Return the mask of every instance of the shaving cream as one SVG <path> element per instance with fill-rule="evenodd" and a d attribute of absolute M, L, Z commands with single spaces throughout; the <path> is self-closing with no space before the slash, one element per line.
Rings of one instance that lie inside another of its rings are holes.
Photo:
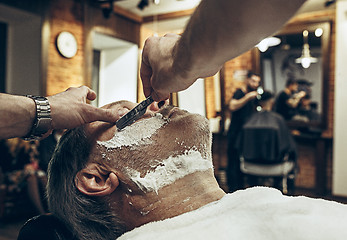
<path fill-rule="evenodd" d="M 177 156 L 171 156 L 163 161 L 161 164 L 151 171 L 147 171 L 146 175 L 144 177 L 140 177 L 140 172 L 136 171 L 137 170 L 127 168 L 126 172 L 130 178 L 142 191 L 147 192 L 155 191 L 158 195 L 158 190 L 163 187 L 170 184 L 183 177 L 189 174 L 199 171 L 204 171 L 213 168 L 212 161 L 211 159 L 204 159 L 199 151 L 193 149 L 189 150 L 186 150 L 184 154 Z"/>
<path fill-rule="evenodd" d="M 97 141 L 97 143 L 108 148 L 119 148 L 123 146 L 146 145 L 153 143 L 150 138 L 157 130 L 167 123 L 168 120 L 163 117 L 161 113 L 156 113 L 153 117 L 141 120 L 127 127 L 123 130 L 119 132 L 115 132 L 115 134 L 113 138 L 107 141 Z"/>

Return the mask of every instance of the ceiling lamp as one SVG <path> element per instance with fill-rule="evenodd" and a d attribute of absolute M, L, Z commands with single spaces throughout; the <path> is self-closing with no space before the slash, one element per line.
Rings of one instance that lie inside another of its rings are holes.
<path fill-rule="evenodd" d="M 318 61 L 318 59 L 311 56 L 308 41 L 308 32 L 309 31 L 305 30 L 303 32 L 303 40 L 304 42 L 302 51 L 302 55 L 294 61 L 297 62 L 295 63 L 301 64 L 303 68 L 307 68 L 310 67 L 311 63 L 317 63 Z"/>
<path fill-rule="evenodd" d="M 138 7 L 141 11 L 142 10 L 146 7 L 149 6 L 149 0 L 140 0 L 137 6 L 137 9 Z M 158 5 L 160 4 L 160 0 L 152 0 L 153 4 Z"/>
<path fill-rule="evenodd" d="M 315 31 L 315 36 L 317 37 L 321 37 L 323 33 L 323 29 L 321 28 L 317 28 Z"/>
<path fill-rule="evenodd" d="M 111 14 L 113 11 L 114 1 L 116 0 L 97 0 L 96 2 L 101 8 L 104 18 L 108 19 L 111 15 Z"/>
<path fill-rule="evenodd" d="M 141 11 L 142 10 L 149 5 L 149 1 L 147 0 L 140 0 L 140 1 L 137 6 L 137 9 L 138 7 Z"/>
<path fill-rule="evenodd" d="M 276 37 L 270 37 L 263 39 L 263 40 L 255 46 L 262 52 L 264 52 L 270 47 L 278 45 L 281 43 L 281 39 Z"/>

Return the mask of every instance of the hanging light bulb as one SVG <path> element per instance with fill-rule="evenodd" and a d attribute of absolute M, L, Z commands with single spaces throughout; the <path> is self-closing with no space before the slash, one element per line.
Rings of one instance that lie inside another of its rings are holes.
<path fill-rule="evenodd" d="M 306 68 L 310 67 L 311 63 L 315 63 L 318 62 L 318 59 L 311 56 L 308 41 L 308 31 L 306 30 L 303 31 L 303 36 L 304 42 L 301 56 L 295 60 L 296 63 L 301 64 L 303 68 Z"/>
<path fill-rule="evenodd" d="M 270 47 L 278 45 L 281 43 L 281 39 L 280 39 L 276 37 L 269 37 L 264 39 L 255 46 L 262 52 L 264 52 Z"/>
<path fill-rule="evenodd" d="M 321 28 L 317 28 L 315 31 L 315 36 L 317 37 L 321 37 L 323 34 L 323 29 Z"/>

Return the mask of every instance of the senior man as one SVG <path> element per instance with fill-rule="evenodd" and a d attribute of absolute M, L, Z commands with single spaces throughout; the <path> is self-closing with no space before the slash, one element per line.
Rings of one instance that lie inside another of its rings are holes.
<path fill-rule="evenodd" d="M 274 189 L 257 187 L 226 195 L 218 185 L 213 173 L 211 150 L 211 135 L 208 122 L 204 117 L 168 106 L 155 111 L 148 110 L 142 119 L 120 131 L 111 123 L 97 122 L 71 130 L 62 137 L 49 166 L 48 200 L 51 212 L 63 221 L 77 239 L 172 239 L 344 239 L 347 234 L 347 206 L 338 203 L 301 197 L 287 197 Z M 121 101 L 105 106 L 117 110 L 128 110 L 134 107 L 133 103 Z"/>

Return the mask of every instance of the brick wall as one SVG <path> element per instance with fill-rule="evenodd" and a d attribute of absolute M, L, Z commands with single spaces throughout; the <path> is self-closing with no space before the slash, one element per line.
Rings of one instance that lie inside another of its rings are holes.
<path fill-rule="evenodd" d="M 221 103 L 226 105 L 230 101 L 233 94 L 235 90 L 241 86 L 244 83 L 240 81 L 234 81 L 234 72 L 238 70 L 243 70 L 247 69 L 255 71 L 256 68 L 254 58 L 256 49 L 253 49 L 229 61 L 224 64 L 224 95 L 225 93 L 224 103 Z M 213 76 L 205 79 L 205 92 L 206 110 L 206 114 L 207 118 L 211 118 L 216 117 L 217 113 L 216 109 L 215 94 L 216 89 L 215 89 Z"/>
<path fill-rule="evenodd" d="M 84 85 L 90 86 L 91 77 L 92 53 L 91 32 L 94 31 L 114 37 L 129 41 L 134 43 L 139 44 L 140 24 L 132 21 L 120 16 L 113 14 L 108 18 L 104 17 L 99 6 L 90 6 L 87 1 L 65 0 L 50 0 L 49 17 L 50 37 L 48 51 L 47 77 L 46 84 L 46 94 L 51 95 L 63 91 L 69 87 Z M 77 55 L 70 59 L 65 58 L 58 53 L 55 43 L 57 36 L 62 31 L 68 31 L 74 34 L 77 40 L 78 48 Z"/>
<path fill-rule="evenodd" d="M 206 116 L 208 119 L 216 117 L 217 113 L 216 111 L 215 92 L 215 88 L 214 81 L 215 81 L 214 77 L 209 77 L 204 80 L 205 91 L 206 111 Z"/>
<path fill-rule="evenodd" d="M 50 31 L 51 35 L 50 37 L 49 52 L 47 72 L 47 80 L 46 87 L 47 95 L 51 95 L 65 90 L 71 86 L 79 86 L 85 84 L 83 77 L 84 42 L 83 33 L 83 12 L 81 3 L 74 1 L 58 0 L 51 2 L 50 13 Z M 57 50 L 55 42 L 58 34 L 63 31 L 68 31 L 74 34 L 77 40 L 78 48 L 77 55 L 70 59 L 61 56 Z"/>
<path fill-rule="evenodd" d="M 239 70 L 253 70 L 254 72 L 255 67 L 254 62 L 255 62 L 253 58 L 254 54 L 253 52 L 258 50 L 257 49 L 253 49 L 225 63 L 224 68 L 225 69 L 224 76 L 225 81 L 224 84 L 225 88 L 224 91 L 225 96 L 224 103 L 227 105 L 230 101 L 236 89 L 241 87 L 244 83 L 241 81 L 235 80 L 234 77 L 235 72 Z"/>

